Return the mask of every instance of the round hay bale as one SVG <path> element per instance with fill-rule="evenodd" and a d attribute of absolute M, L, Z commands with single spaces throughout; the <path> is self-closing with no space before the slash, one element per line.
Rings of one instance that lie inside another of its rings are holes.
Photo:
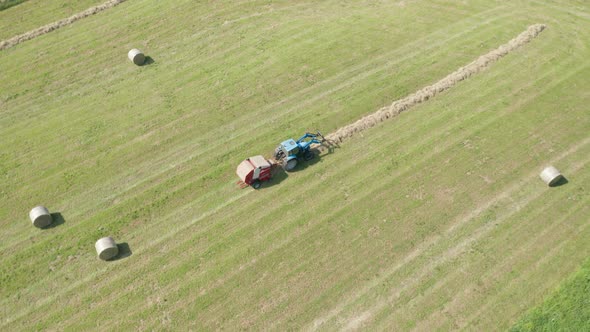
<path fill-rule="evenodd" d="M 95 247 L 99 258 L 102 260 L 109 260 L 113 258 L 118 255 L 119 250 L 116 243 L 112 237 L 105 237 L 100 239 L 95 243 Z"/>
<path fill-rule="evenodd" d="M 143 53 L 139 50 L 137 49 L 133 49 L 128 52 L 128 57 L 134 64 L 139 65 L 143 65 L 145 61 L 145 57 Z"/>
<path fill-rule="evenodd" d="M 29 216 L 31 220 L 31 221 L 35 227 L 42 228 L 49 226 L 52 222 L 52 217 L 47 208 L 43 206 L 36 206 L 30 211 Z"/>
<path fill-rule="evenodd" d="M 551 166 L 549 166 L 544 169 L 540 174 L 541 179 L 549 186 L 553 186 L 554 185 L 562 179 L 562 175 L 560 173 L 555 167 Z"/>

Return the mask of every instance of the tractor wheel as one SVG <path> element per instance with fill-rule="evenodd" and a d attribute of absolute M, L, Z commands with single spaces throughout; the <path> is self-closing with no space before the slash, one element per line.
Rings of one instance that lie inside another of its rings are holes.
<path fill-rule="evenodd" d="M 295 159 L 288 160 L 284 159 L 282 165 L 284 170 L 289 172 L 290 171 L 291 171 L 296 167 L 297 163 L 297 159 L 293 158 Z"/>
<path fill-rule="evenodd" d="M 305 152 L 304 157 L 305 161 L 308 161 L 314 159 L 315 155 L 312 151 L 309 150 Z"/>
<path fill-rule="evenodd" d="M 252 182 L 251 185 L 254 189 L 258 189 L 260 188 L 262 184 L 261 181 L 257 180 L 256 180 Z"/>

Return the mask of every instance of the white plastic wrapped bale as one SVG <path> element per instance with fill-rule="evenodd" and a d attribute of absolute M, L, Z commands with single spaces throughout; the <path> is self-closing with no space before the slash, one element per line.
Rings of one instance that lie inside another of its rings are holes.
<path fill-rule="evenodd" d="M 135 64 L 139 66 L 144 64 L 145 60 L 145 56 L 144 55 L 140 50 L 136 49 L 133 49 L 128 52 L 128 58 Z"/>
<path fill-rule="evenodd" d="M 35 227 L 42 228 L 49 226 L 52 222 L 52 217 L 47 208 L 43 206 L 36 206 L 30 211 L 29 216 L 31 220 L 31 221 Z"/>
<path fill-rule="evenodd" d="M 105 237 L 100 239 L 95 243 L 95 247 L 99 258 L 102 260 L 109 260 L 117 256 L 119 252 L 118 246 L 112 237 Z"/>
<path fill-rule="evenodd" d="M 540 174 L 541 179 L 549 186 L 553 186 L 557 184 L 562 178 L 563 177 L 560 173 L 555 167 L 551 166 L 549 166 L 544 169 Z"/>

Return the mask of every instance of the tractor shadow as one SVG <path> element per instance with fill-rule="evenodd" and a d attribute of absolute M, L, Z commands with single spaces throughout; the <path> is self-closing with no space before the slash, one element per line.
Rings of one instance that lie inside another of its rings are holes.
<path fill-rule="evenodd" d="M 259 190 L 272 187 L 279 184 L 283 181 L 289 177 L 289 173 L 295 173 L 303 171 L 310 167 L 316 164 L 321 162 L 323 158 L 333 153 L 335 149 L 339 147 L 338 144 L 331 142 L 328 145 L 325 141 L 321 146 L 311 149 L 314 155 L 313 159 L 305 161 L 306 160 L 300 160 L 294 170 L 290 172 L 286 172 L 279 164 L 273 171 L 273 175 L 271 180 L 264 182 Z"/>

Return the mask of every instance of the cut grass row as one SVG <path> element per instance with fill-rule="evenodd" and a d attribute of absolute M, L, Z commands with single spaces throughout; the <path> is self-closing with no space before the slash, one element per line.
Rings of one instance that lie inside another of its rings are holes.
<path fill-rule="evenodd" d="M 0 41 L 5 40 L 17 35 L 22 34 L 45 25 L 73 15 L 90 7 L 100 4 L 107 0 L 78 0 L 65 2 L 57 0 L 31 0 L 21 1 L 18 0 L 14 1 L 10 1 L 4 6 L 10 5 L 3 10 L 0 10 Z"/>

